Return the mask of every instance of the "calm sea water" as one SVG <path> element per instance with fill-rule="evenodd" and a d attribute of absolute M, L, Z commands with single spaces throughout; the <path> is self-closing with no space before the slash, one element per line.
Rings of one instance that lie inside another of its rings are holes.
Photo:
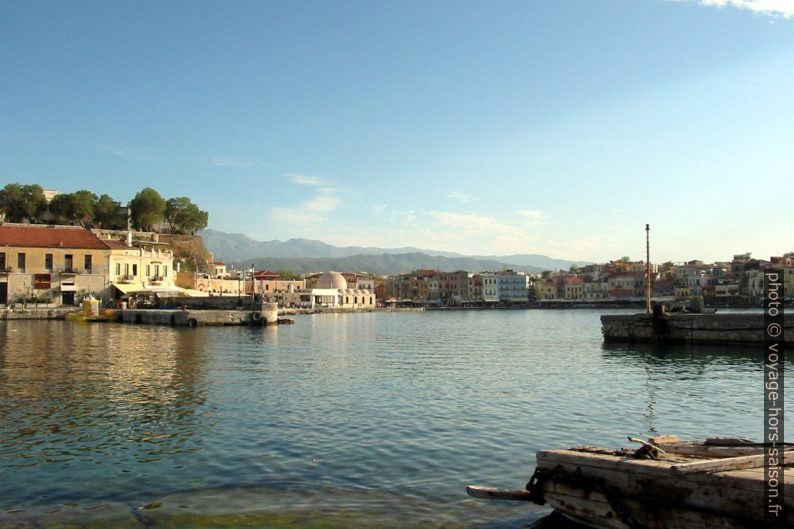
<path fill-rule="evenodd" d="M 475 501 L 464 495 L 467 483 L 521 488 L 531 475 L 537 449 L 588 444 L 623 446 L 627 435 L 642 437 L 662 432 L 697 438 L 715 434 L 760 438 L 762 425 L 762 355 L 754 349 L 683 347 L 664 350 L 602 344 L 598 310 L 454 311 L 297 316 L 294 325 L 260 329 L 236 328 L 177 329 L 128 325 L 25 321 L 0 322 L 0 526 L 69 523 L 107 527 L 407 527 L 521 527 L 546 512 L 534 506 Z"/>

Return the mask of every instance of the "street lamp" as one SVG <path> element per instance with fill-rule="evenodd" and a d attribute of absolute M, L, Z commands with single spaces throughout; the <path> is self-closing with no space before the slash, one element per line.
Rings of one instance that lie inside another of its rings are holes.
<path fill-rule="evenodd" d="M 252 302 L 255 301 L 255 266 L 253 263 L 251 266 L 252 287 L 252 295 L 251 293 L 252 298 Z"/>

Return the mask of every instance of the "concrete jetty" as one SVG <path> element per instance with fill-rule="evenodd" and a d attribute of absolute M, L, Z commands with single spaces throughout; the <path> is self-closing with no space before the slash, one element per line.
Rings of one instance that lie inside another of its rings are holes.
<path fill-rule="evenodd" d="M 172 309 L 125 309 L 116 311 L 113 321 L 120 323 L 179 326 L 195 327 L 202 326 L 261 326 L 292 322 L 287 320 L 279 320 L 277 303 L 262 303 L 260 307 L 250 310 L 202 310 Z"/>
<path fill-rule="evenodd" d="M 763 313 L 727 314 L 675 313 L 654 315 L 642 313 L 626 315 L 601 315 L 603 339 L 608 342 L 650 342 L 673 343 L 748 344 L 763 344 L 765 332 L 764 327 L 764 317 Z M 794 314 L 786 314 L 784 321 L 784 336 L 786 345 L 794 344 Z"/>

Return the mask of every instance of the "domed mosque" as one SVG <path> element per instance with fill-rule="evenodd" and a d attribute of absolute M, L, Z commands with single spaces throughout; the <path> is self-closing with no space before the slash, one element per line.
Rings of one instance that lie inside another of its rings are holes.
<path fill-rule="evenodd" d="M 299 291 L 285 296 L 285 302 L 295 306 L 310 308 L 330 308 L 353 309 L 374 308 L 376 304 L 376 297 L 374 293 L 366 289 L 354 289 L 348 288 L 348 282 L 341 273 L 330 271 L 322 274 L 318 279 L 314 287 L 310 290 Z"/>
<path fill-rule="evenodd" d="M 316 284 L 316 289 L 326 289 L 347 290 L 348 287 L 346 279 L 339 273 L 334 271 L 330 271 L 321 275 Z"/>

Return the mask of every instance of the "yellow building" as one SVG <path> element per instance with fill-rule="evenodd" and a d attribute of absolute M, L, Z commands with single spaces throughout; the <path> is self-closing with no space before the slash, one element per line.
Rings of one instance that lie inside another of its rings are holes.
<path fill-rule="evenodd" d="M 2 224 L 0 228 L 0 306 L 32 300 L 60 305 L 75 305 L 83 297 L 91 294 L 98 297 L 106 293 L 108 282 L 108 265 L 111 251 L 109 246 L 89 230 L 78 227 L 17 224 Z"/>
<path fill-rule="evenodd" d="M 110 248 L 109 259 L 109 283 L 115 289 L 114 298 L 119 299 L 125 295 L 132 294 L 177 294 L 180 289 L 176 287 L 175 282 L 176 275 L 173 265 L 173 253 L 165 243 L 150 241 L 123 242 L 115 240 L 102 241 Z"/>

